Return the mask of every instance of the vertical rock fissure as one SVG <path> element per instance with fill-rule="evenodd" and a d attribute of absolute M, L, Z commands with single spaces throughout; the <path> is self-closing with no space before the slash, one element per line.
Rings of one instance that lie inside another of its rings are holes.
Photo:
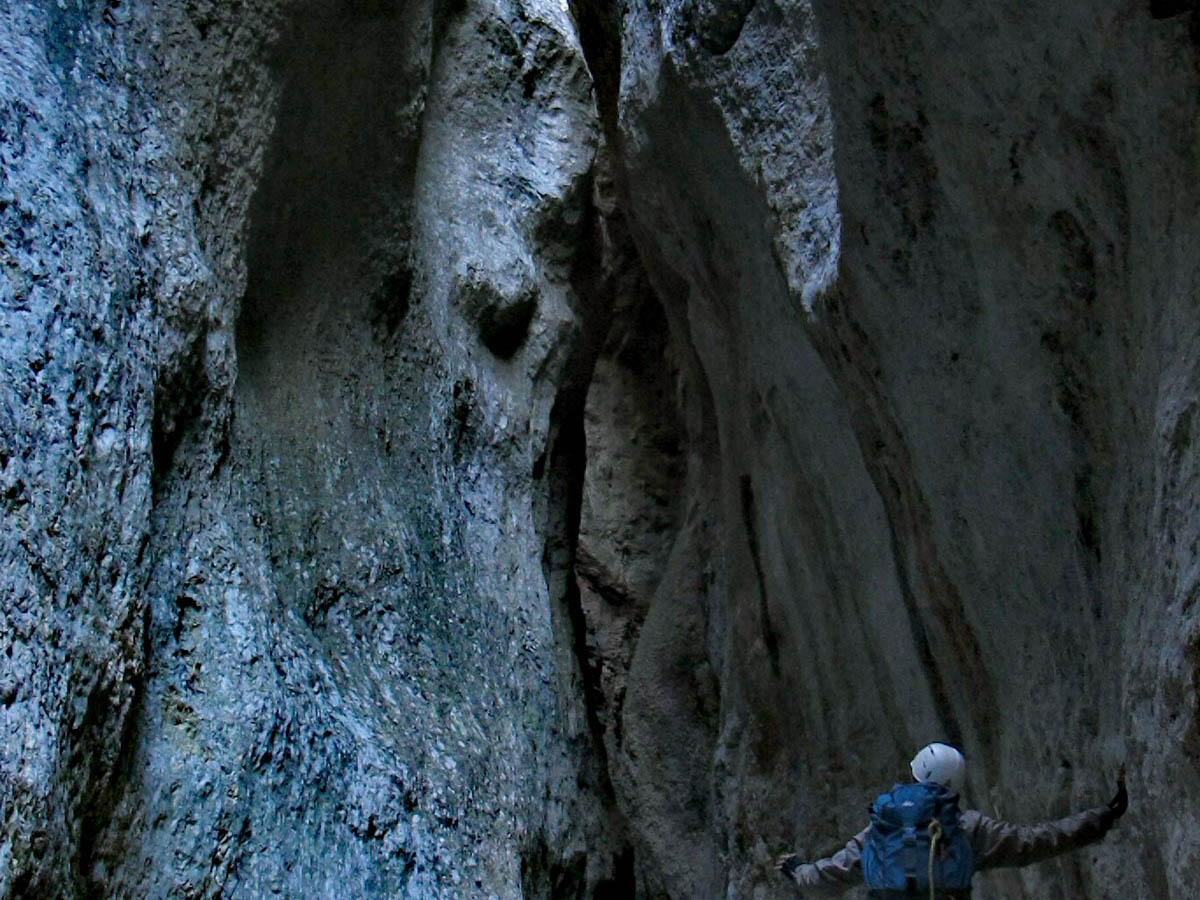
<path fill-rule="evenodd" d="M 586 444 L 582 415 L 582 400 L 568 395 L 561 398 L 552 411 L 551 442 L 546 478 L 550 510 L 562 510 L 548 521 L 543 565 L 552 593 L 558 595 L 557 603 L 564 609 L 570 627 L 567 635 L 572 655 L 579 670 L 590 732 L 601 760 L 604 783 L 610 788 L 599 711 L 604 701 L 599 679 L 598 663 L 589 652 L 587 636 L 588 625 L 581 603 L 575 570 L 586 458 Z"/>
<path fill-rule="evenodd" d="M 109 766 L 101 766 L 93 755 L 90 777 L 94 787 L 88 791 L 77 814 L 79 818 L 79 836 L 74 863 L 76 895 L 79 900 L 99 900 L 107 895 L 108 886 L 103 879 L 96 877 L 95 869 L 98 862 L 104 862 L 104 872 L 112 862 L 120 858 L 126 838 L 123 822 L 118 821 L 123 795 L 134 779 L 140 727 L 151 655 L 151 610 L 147 605 L 141 612 L 142 627 L 140 644 L 141 664 L 132 681 L 129 707 L 122 721 L 114 758 Z M 97 742 L 97 751 L 103 746 L 103 742 Z"/>
<path fill-rule="evenodd" d="M 576 24 L 578 36 L 591 74 L 597 107 L 605 136 L 611 145 L 617 136 L 618 98 L 621 69 L 622 40 L 621 35 L 621 13 L 619 5 L 615 0 L 569 0 L 568 5 Z"/>
<path fill-rule="evenodd" d="M 768 654 L 773 675 L 777 678 L 781 676 L 780 653 L 778 637 L 770 617 L 767 585 L 757 531 L 755 501 L 752 480 L 750 474 L 743 474 L 740 479 L 740 494 L 741 512 L 758 588 L 760 625 L 763 641 Z"/>
<path fill-rule="evenodd" d="M 607 703 L 601 672 L 603 661 L 590 641 L 591 628 L 581 595 L 578 556 L 588 452 L 585 413 L 596 366 L 611 328 L 615 303 L 614 274 L 611 270 L 611 224 L 596 196 L 609 173 L 600 171 L 612 161 L 603 148 L 593 168 L 584 209 L 584 218 L 571 266 L 570 281 L 578 301 L 576 312 L 579 329 L 572 343 L 562 384 L 552 407 L 544 473 L 547 510 L 543 518 L 544 540 L 543 568 L 554 608 L 561 611 L 567 628 L 558 631 L 579 675 L 594 768 L 591 778 L 581 772 L 580 789 L 591 790 L 606 816 L 612 858 L 592 867 L 608 873 L 592 886 L 592 898 L 634 896 L 634 850 L 629 841 L 612 779 L 602 711 Z M 583 897 L 585 882 L 581 873 L 569 874 L 569 861 L 548 861 L 544 879 L 552 897 Z"/>
<path fill-rule="evenodd" d="M 607 820 L 609 844 L 614 850 L 613 858 L 594 867 L 609 872 L 592 887 L 592 899 L 636 896 L 632 880 L 633 855 L 617 805 L 601 715 L 605 701 L 600 672 L 601 661 L 589 645 L 589 624 L 582 604 L 576 567 L 585 470 L 587 461 L 583 416 L 584 400 L 571 391 L 561 395 L 552 412 L 551 444 L 545 478 L 549 509 L 560 511 L 548 518 L 543 565 L 552 603 L 566 615 L 566 655 L 572 659 L 579 676 L 590 741 L 586 753 L 592 755 L 595 770 L 580 772 L 579 788 L 592 791 Z M 526 896 L 578 900 L 585 899 L 586 880 L 581 862 L 551 859 L 545 847 L 524 861 Z M 586 383 L 580 388 L 586 394 Z"/>

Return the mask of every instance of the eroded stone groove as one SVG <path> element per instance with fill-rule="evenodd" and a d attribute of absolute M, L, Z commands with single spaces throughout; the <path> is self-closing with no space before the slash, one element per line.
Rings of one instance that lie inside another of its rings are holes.
<path fill-rule="evenodd" d="M 914 649 L 920 659 L 944 734 L 955 744 L 972 746 L 985 764 L 992 761 L 995 733 L 1002 727 L 991 681 L 972 625 L 966 618 L 959 589 L 949 581 L 932 540 L 927 501 L 913 477 L 913 465 L 899 427 L 878 384 L 879 362 L 869 336 L 855 319 L 848 298 L 830 294 L 823 305 L 822 329 L 815 334 L 816 346 L 843 387 L 853 411 L 856 434 L 872 480 L 888 512 L 889 542 L 897 569 L 897 579 Z M 962 722 L 970 722 L 970 741 Z"/>
<path fill-rule="evenodd" d="M 760 602 L 760 621 L 763 635 L 762 639 L 770 659 L 773 672 L 778 676 L 780 672 L 780 665 L 778 639 L 770 619 L 768 595 L 757 531 L 753 483 L 750 475 L 743 475 L 739 478 L 741 511 L 757 582 Z"/>

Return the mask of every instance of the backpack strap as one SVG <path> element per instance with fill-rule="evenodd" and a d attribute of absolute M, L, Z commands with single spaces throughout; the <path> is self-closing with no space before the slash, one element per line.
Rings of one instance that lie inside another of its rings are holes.
<path fill-rule="evenodd" d="M 918 859 L 916 833 L 915 827 L 906 825 L 903 838 L 904 856 L 904 872 L 906 892 L 916 895 L 916 868 Z"/>

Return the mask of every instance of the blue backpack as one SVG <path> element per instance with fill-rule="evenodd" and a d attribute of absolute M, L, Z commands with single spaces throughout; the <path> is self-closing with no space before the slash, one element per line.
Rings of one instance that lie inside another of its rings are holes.
<path fill-rule="evenodd" d="M 871 825 L 861 857 L 864 880 L 870 892 L 897 892 L 901 894 L 926 895 L 931 893 L 930 876 L 932 871 L 933 888 L 940 892 L 966 894 L 970 889 L 975 866 L 974 849 L 960 824 L 957 796 L 944 787 L 934 783 L 895 785 L 891 791 L 880 795 L 872 807 Z"/>

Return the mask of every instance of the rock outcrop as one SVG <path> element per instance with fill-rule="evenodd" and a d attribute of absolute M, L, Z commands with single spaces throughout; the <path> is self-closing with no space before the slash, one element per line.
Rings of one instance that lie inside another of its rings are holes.
<path fill-rule="evenodd" d="M 609 880 L 622 847 L 612 847 L 572 642 L 560 524 L 570 486 L 568 440 L 599 320 L 576 308 L 571 271 L 592 217 L 589 186 L 598 133 L 587 70 L 568 14 L 559 5 L 464 8 L 358 2 L 341 4 L 67 4 L 18 4 L 5 12 L 6 416 L 4 827 L 3 896 L 346 896 L 531 896 Z"/>
<path fill-rule="evenodd" d="M 1035 14 L 1016 8 L 883 6 L 853 10 L 820 3 L 632 5 L 624 18 L 620 114 L 632 230 L 671 322 L 684 389 L 706 398 L 686 427 L 690 478 L 673 559 L 696 558 L 668 575 L 645 619 L 673 617 L 669 639 L 639 642 L 626 689 L 627 795 L 656 812 L 639 831 L 657 870 L 689 883 L 679 896 L 753 895 L 773 849 L 794 839 L 804 852 L 824 851 L 860 825 L 871 787 L 899 776 L 912 749 L 932 734 L 962 742 L 972 762 L 971 801 L 1006 818 L 1032 820 L 1103 799 L 1122 759 L 1135 772 L 1135 810 L 1116 834 L 1092 852 L 1016 874 L 980 878 L 980 895 L 1175 896 L 1195 882 L 1196 627 L 1188 488 L 1197 466 L 1186 437 L 1196 396 L 1197 264 L 1189 250 L 1196 223 L 1196 18 L 1155 8 Z M 687 756 L 664 726 L 673 719 L 707 723 L 705 750 Z M 676 680 L 697 648 L 684 597 L 697 603 L 707 642 L 703 674 Z M 695 716 L 712 705 L 707 671 L 718 673 L 719 713 Z M 666 841 L 697 826 L 708 840 Z M 703 589 L 686 580 L 706 571 Z"/>
<path fill-rule="evenodd" d="M 785 848 L 815 856 L 861 826 L 864 805 L 926 739 L 956 740 L 970 758 L 969 801 L 1006 819 L 1035 820 L 1106 799 L 1120 763 L 1129 765 L 1132 810 L 1103 845 L 1023 872 L 980 876 L 978 896 L 1184 897 L 1200 879 L 1200 636 L 1194 424 L 1200 381 L 1199 13 L 1183 2 L 1120 7 L 882 3 L 854 10 L 819 0 L 738 0 L 256 3 L 63 0 L 0 9 L 0 354 L 3 360 L 0 575 L 0 898 L 199 897 L 766 898 L 790 893 L 770 863 Z"/>

